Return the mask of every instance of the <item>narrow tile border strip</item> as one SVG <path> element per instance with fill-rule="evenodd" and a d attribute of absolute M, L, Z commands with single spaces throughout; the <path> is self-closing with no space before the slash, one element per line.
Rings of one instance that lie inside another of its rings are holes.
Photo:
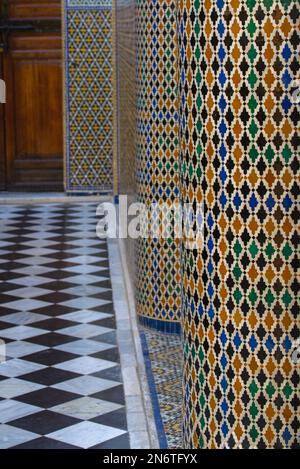
<path fill-rule="evenodd" d="M 123 240 L 107 239 L 108 247 L 110 270 L 114 304 L 116 316 L 118 342 L 120 353 L 120 358 L 126 404 L 126 410 L 129 436 L 132 449 L 159 449 L 159 443 L 155 421 L 153 413 L 151 394 L 148 384 L 140 336 L 137 321 L 133 290 L 127 265 L 126 252 Z"/>
<path fill-rule="evenodd" d="M 154 376 L 146 337 L 144 333 L 141 330 L 140 334 L 145 364 L 151 395 L 154 415 L 158 436 L 160 447 L 162 449 L 167 449 L 168 445 L 163 423 L 161 415 L 160 408 Z"/>
<path fill-rule="evenodd" d="M 111 196 L 107 195 L 74 195 L 76 194 L 68 195 L 65 193 L 10 193 L 0 192 L 0 205 L 38 204 L 55 203 L 87 203 L 98 202 L 99 204 L 108 201 L 112 201 Z"/>
<path fill-rule="evenodd" d="M 174 321 L 174 322 L 170 321 L 166 321 L 139 315 L 139 322 L 145 327 L 151 328 L 151 329 L 165 334 L 174 335 L 181 335 L 181 322 Z"/>

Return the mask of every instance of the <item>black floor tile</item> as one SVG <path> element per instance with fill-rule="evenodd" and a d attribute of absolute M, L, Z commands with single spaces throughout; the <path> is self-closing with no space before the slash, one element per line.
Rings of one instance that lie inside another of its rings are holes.
<path fill-rule="evenodd" d="M 124 408 L 96 417 L 90 421 L 92 421 L 96 423 L 109 426 L 118 428 L 123 430 L 127 430 L 127 423 L 126 412 L 125 408 Z"/>
<path fill-rule="evenodd" d="M 10 425 L 41 435 L 45 435 L 66 427 L 79 423 L 81 420 L 68 416 L 60 414 L 46 410 L 9 422 Z"/>
<path fill-rule="evenodd" d="M 117 343 L 117 336 L 116 331 L 111 331 L 113 332 L 110 332 L 93 337 L 93 340 L 113 345 L 116 345 Z"/>
<path fill-rule="evenodd" d="M 71 307 L 63 306 L 58 304 L 55 304 L 40 308 L 39 308 L 35 310 L 36 313 L 53 317 L 60 316 L 67 313 L 76 311 L 76 309 Z M 73 285 L 69 284 L 69 287 Z"/>
<path fill-rule="evenodd" d="M 121 405 L 125 405 L 125 398 L 124 394 L 123 385 L 121 385 L 110 389 L 102 391 L 93 395 L 92 397 L 99 399 L 116 403 Z"/>
<path fill-rule="evenodd" d="M 92 357 L 106 360 L 111 361 L 118 363 L 120 362 L 120 357 L 119 352 L 117 347 L 110 349 L 99 352 L 96 353 L 91 355 Z"/>
<path fill-rule="evenodd" d="M 28 339 L 29 342 L 50 347 L 54 347 L 59 345 L 68 343 L 79 339 L 77 338 L 54 332 L 44 334 L 35 336 L 35 337 Z"/>
<path fill-rule="evenodd" d="M 122 380 L 121 368 L 120 366 L 116 366 L 105 370 L 103 370 L 93 374 L 93 376 L 105 379 L 114 380 L 112 381 L 117 381 L 121 382 Z"/>
<path fill-rule="evenodd" d="M 130 444 L 129 435 L 130 434 L 126 433 L 110 440 L 104 442 L 89 449 L 130 449 Z"/>
<path fill-rule="evenodd" d="M 14 447 L 14 449 L 80 449 L 78 447 L 64 443 L 59 441 L 44 437 L 41 437 L 22 444 Z"/>
<path fill-rule="evenodd" d="M 49 319 L 46 319 L 32 324 L 32 327 L 40 328 L 46 330 L 53 331 L 57 331 L 66 327 L 69 327 L 74 325 L 77 323 L 66 320 L 58 318 L 53 318 Z"/>
<path fill-rule="evenodd" d="M 16 397 L 15 400 L 26 403 L 32 405 L 39 406 L 46 409 L 72 400 L 78 398 L 78 394 L 68 392 L 53 388 L 44 388 L 40 390 L 32 392 Z"/>
<path fill-rule="evenodd" d="M 45 365 L 49 367 L 78 357 L 78 355 L 54 349 L 47 349 L 39 352 L 28 355 L 22 358 L 28 361 Z"/>
<path fill-rule="evenodd" d="M 79 374 L 72 372 L 58 369 L 50 367 L 20 376 L 17 378 L 47 386 L 51 386 L 80 376 Z"/>

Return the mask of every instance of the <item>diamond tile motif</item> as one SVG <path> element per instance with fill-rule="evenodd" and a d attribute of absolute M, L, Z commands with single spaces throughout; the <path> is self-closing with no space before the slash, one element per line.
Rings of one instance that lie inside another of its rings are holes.
<path fill-rule="evenodd" d="M 0 286 L 0 338 L 6 341 L 7 360 L 0 364 L 0 448 L 87 448 L 111 443 L 121 437 L 120 444 L 129 447 L 122 383 L 115 336 L 116 330 L 113 305 L 111 301 L 111 286 L 109 269 L 103 262 L 108 263 L 107 241 L 97 239 L 94 229 L 99 219 L 96 215 L 96 204 L 54 204 L 0 207 L 1 220 L 0 243 L 0 259 L 5 261 Z M 9 271 L 9 245 L 13 246 L 14 258 L 23 266 Z M 112 426 L 106 418 L 103 423 L 93 421 L 106 415 L 111 415 Z M 110 391 L 120 397 L 112 400 L 109 395 Z M 39 265 L 34 261 L 35 255 Z"/>
<path fill-rule="evenodd" d="M 6 424 L 0 424 L 0 449 L 6 449 L 14 447 L 26 442 L 36 439 L 38 435 L 32 432 L 23 430 L 19 428 L 16 428 Z"/>
<path fill-rule="evenodd" d="M 52 409 L 53 411 L 85 420 L 89 420 L 109 412 L 120 409 L 122 406 L 114 403 L 97 399 L 90 397 L 85 396 L 54 407 Z"/>
<path fill-rule="evenodd" d="M 101 425 L 93 422 L 85 421 L 70 427 L 49 434 L 49 437 L 64 442 L 86 449 L 126 433 L 124 430 L 117 429 L 112 427 Z"/>

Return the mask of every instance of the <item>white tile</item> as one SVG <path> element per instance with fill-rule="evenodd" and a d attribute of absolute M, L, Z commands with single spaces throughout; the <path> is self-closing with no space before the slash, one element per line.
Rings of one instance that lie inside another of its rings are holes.
<path fill-rule="evenodd" d="M 27 246 L 31 246 L 37 248 L 41 248 L 46 247 L 53 246 L 57 244 L 57 241 L 50 240 L 46 239 L 47 240 L 40 239 L 38 240 L 31 240 L 23 242 L 22 244 Z"/>
<path fill-rule="evenodd" d="M 27 442 L 36 439 L 39 435 L 19 428 L 10 426 L 11 425 L 2 424 L 0 427 L 0 449 L 7 449 Z"/>
<path fill-rule="evenodd" d="M 87 255 L 81 255 L 83 256 L 79 256 L 72 258 L 71 257 L 71 262 L 78 264 L 84 265 L 91 264 L 101 261 L 103 259 L 99 259 L 99 257 Z"/>
<path fill-rule="evenodd" d="M 37 371 L 42 369 L 46 367 L 43 365 L 25 361 L 17 358 L 10 360 L 0 363 L 0 375 L 8 377 L 16 377 L 36 371 Z"/>
<path fill-rule="evenodd" d="M 108 278 L 107 277 L 92 275 L 87 275 L 89 274 L 83 275 L 79 274 L 68 278 L 64 279 L 64 281 L 69 283 L 82 285 L 85 284 L 91 284 L 100 282 L 108 280 Z"/>
<path fill-rule="evenodd" d="M 34 276 L 43 275 L 53 271 L 56 269 L 46 266 L 41 266 L 35 265 L 37 266 L 29 266 L 12 270 L 12 272 L 17 273 L 23 275 Z"/>
<path fill-rule="evenodd" d="M 113 315 L 112 314 L 104 313 L 100 313 L 95 311 L 85 310 L 81 310 L 71 313 L 69 313 L 58 316 L 60 318 L 69 320 L 81 323 L 88 323 L 104 319 L 109 317 L 113 317 Z M 64 292 L 68 292 L 68 290 L 64 290 Z"/>
<path fill-rule="evenodd" d="M 84 274 L 90 274 L 98 271 L 105 270 L 107 269 L 104 267 L 95 266 L 89 265 L 77 265 L 79 266 L 68 267 L 62 270 L 73 273 Z"/>
<path fill-rule="evenodd" d="M 10 280 L 10 283 L 23 286 L 36 286 L 51 282 L 54 280 L 46 277 L 38 276 L 25 276 Z"/>
<path fill-rule="evenodd" d="M 111 332 L 113 329 L 108 328 L 94 325 L 92 324 L 78 324 L 78 325 L 60 329 L 59 333 L 81 338 L 91 338 L 101 334 L 103 334 L 107 332 Z"/>
<path fill-rule="evenodd" d="M 115 347 L 115 345 L 100 342 L 87 339 L 82 339 L 76 341 L 70 342 L 54 347 L 55 349 L 60 350 L 67 352 L 85 356 L 86 355 L 90 355 L 101 351 L 108 350 Z"/>
<path fill-rule="evenodd" d="M 85 296 L 77 298 L 61 303 L 63 306 L 67 306 L 73 308 L 84 309 L 97 308 L 110 303 L 112 302 L 108 300 L 94 298 Z"/>
<path fill-rule="evenodd" d="M 50 438 L 64 442 L 73 445 L 86 449 L 126 433 L 125 431 L 91 422 L 81 422 L 77 424 L 55 432 L 46 435 Z"/>
<path fill-rule="evenodd" d="M 44 386 L 39 384 L 27 381 L 14 378 L 2 380 L 0 384 L 0 398 L 11 399 L 17 396 L 20 396 L 24 394 L 42 389 Z"/>
<path fill-rule="evenodd" d="M 98 287 L 91 285 L 84 284 L 73 287 L 64 290 L 64 293 L 75 295 L 81 297 L 86 297 L 99 294 L 99 293 L 103 293 L 111 290 L 107 289 L 109 288 L 104 288 Z M 70 259 L 68 259 L 72 262 L 74 260 Z"/>
<path fill-rule="evenodd" d="M 53 238 L 54 236 L 58 236 L 60 235 L 59 228 L 57 228 L 57 232 L 53 231 L 51 232 L 43 231 L 32 233 L 27 233 L 23 235 L 24 237 L 32 239 L 32 238 L 41 239 Z"/>
<path fill-rule="evenodd" d="M 66 415 L 84 420 L 90 420 L 96 417 L 119 409 L 124 406 L 118 404 L 86 396 L 55 406 L 51 408 L 51 412 L 52 411 Z"/>
<path fill-rule="evenodd" d="M 41 308 L 45 306 L 49 306 L 51 303 L 33 299 L 25 299 L 27 298 L 9 302 L 1 305 L 7 308 L 14 309 L 20 311 L 30 311 L 36 309 Z"/>
<path fill-rule="evenodd" d="M 9 295 L 14 296 L 20 298 L 24 298 L 28 299 L 33 298 L 50 293 L 51 293 L 51 291 L 46 289 L 40 288 L 33 286 L 29 286 L 27 287 L 14 289 L 9 291 Z"/>
<path fill-rule="evenodd" d="M 85 356 L 86 357 L 81 357 L 74 359 L 55 365 L 54 368 L 70 371 L 80 374 L 86 375 L 98 372 L 99 371 L 113 367 L 117 365 L 115 362 L 99 359 L 93 357 Z"/>
<path fill-rule="evenodd" d="M 35 247 L 31 248 L 25 249 L 19 251 L 20 254 L 24 254 L 28 256 L 36 256 L 40 257 L 41 256 L 45 256 L 49 254 L 55 253 L 57 251 L 54 249 L 50 249 L 46 247 Z"/>
<path fill-rule="evenodd" d="M 97 254 L 105 251 L 104 249 L 100 249 L 97 245 L 97 247 L 93 247 L 84 246 L 75 248 L 67 249 L 64 251 L 69 254 L 84 255 L 88 255 Z M 7 243 L 10 244 L 12 243 Z M 0 245 L 1 247 L 1 243 Z"/>
<path fill-rule="evenodd" d="M 6 353 L 7 357 L 14 358 L 19 358 L 23 356 L 29 355 L 46 349 L 47 347 L 38 344 L 34 344 L 29 342 L 23 341 L 14 341 L 7 344 L 6 345 Z"/>
<path fill-rule="evenodd" d="M 86 375 L 85 376 L 81 376 L 64 382 L 53 385 L 52 387 L 69 392 L 74 392 L 80 395 L 86 396 L 115 387 L 122 384 L 118 382 Z"/>
<path fill-rule="evenodd" d="M 9 399 L 4 400 L 0 401 L 0 423 L 6 423 L 35 413 L 40 411 L 42 408 L 24 403 Z"/>
<path fill-rule="evenodd" d="M 100 240 L 96 239 L 90 239 L 86 238 L 88 239 L 72 239 L 67 243 L 69 244 L 82 247 L 87 246 L 93 246 L 98 245 L 100 244 Z"/>
<path fill-rule="evenodd" d="M 44 264 L 48 264 L 52 262 L 55 262 L 55 259 L 44 257 L 39 257 L 35 256 L 37 257 L 26 257 L 23 259 L 18 259 L 18 262 L 22 264 L 33 266 L 41 266 Z"/>
<path fill-rule="evenodd" d="M 46 333 L 47 331 L 42 329 L 30 327 L 25 325 L 19 325 L 21 326 L 17 326 L 2 330 L 1 331 L 1 337 L 4 338 L 8 338 L 14 340 L 21 340 L 26 339 L 40 335 Z"/>

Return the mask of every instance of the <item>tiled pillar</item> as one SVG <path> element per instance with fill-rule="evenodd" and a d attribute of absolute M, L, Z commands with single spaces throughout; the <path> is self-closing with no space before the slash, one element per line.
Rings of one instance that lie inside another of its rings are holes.
<path fill-rule="evenodd" d="M 111 192 L 113 188 L 113 58 L 112 35 L 112 0 L 63 0 L 64 79 L 65 150 L 65 188 L 68 193 L 88 193 Z"/>
<path fill-rule="evenodd" d="M 296 49 L 299 45 L 298 21 L 300 4 L 296 1 L 250 0 L 179 0 L 179 21 L 181 98 L 181 177 L 183 202 L 204 202 L 204 248 L 194 252 L 183 247 L 183 316 L 185 367 L 184 376 L 184 446 L 190 448 L 290 448 L 296 445 L 296 434 L 299 430 L 299 347 L 295 342 L 299 335 L 299 325 L 296 321 L 296 224 L 297 220 L 296 197 L 298 190 L 296 183 L 298 164 L 296 151 L 299 104 L 294 103 L 292 82 L 300 71 Z"/>
<path fill-rule="evenodd" d="M 179 180 L 178 160 L 179 156 L 178 137 L 178 55 L 176 27 L 177 0 L 137 0 L 137 141 L 136 168 L 138 201 L 147 205 L 178 202 L 179 194 L 178 186 Z M 137 308 L 141 323 L 165 332 L 179 332 L 180 326 L 180 250 L 179 240 L 163 239 L 159 236 L 155 238 L 149 237 L 137 240 Z"/>

